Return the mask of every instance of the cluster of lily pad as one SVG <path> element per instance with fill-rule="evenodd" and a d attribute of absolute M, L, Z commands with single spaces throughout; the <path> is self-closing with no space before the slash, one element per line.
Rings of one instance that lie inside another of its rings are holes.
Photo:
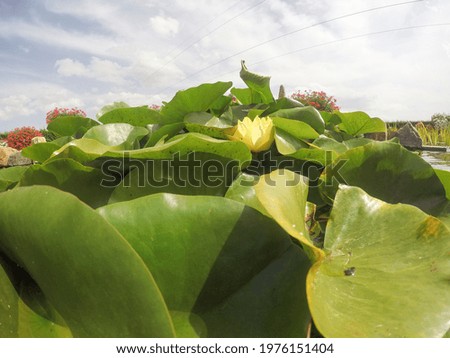
<path fill-rule="evenodd" d="M 270 78 L 249 72 L 243 63 L 240 75 L 247 88 L 235 88 L 230 81 L 205 84 L 179 92 L 159 110 L 142 107 L 119 108 L 106 112 L 97 121 L 83 117 L 55 117 L 47 127 L 57 138 L 53 142 L 35 144 L 23 150 L 23 154 L 35 161 L 35 165 L 0 170 L 0 276 L 0 337 L 309 337 L 312 328 L 325 337 L 442 337 L 448 333 L 450 318 L 450 221 L 449 217 L 450 173 L 434 169 L 417 155 L 394 141 L 375 142 L 363 134 L 386 131 L 385 123 L 362 112 L 322 112 L 289 98 L 274 99 L 269 84 Z"/>

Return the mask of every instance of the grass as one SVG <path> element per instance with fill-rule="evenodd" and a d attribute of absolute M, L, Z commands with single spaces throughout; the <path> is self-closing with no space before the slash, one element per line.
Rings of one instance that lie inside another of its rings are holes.
<path fill-rule="evenodd" d="M 430 126 L 426 126 L 422 124 L 417 124 L 416 128 L 422 140 L 425 145 L 440 146 L 450 146 L 450 127 L 443 129 L 436 129 Z"/>

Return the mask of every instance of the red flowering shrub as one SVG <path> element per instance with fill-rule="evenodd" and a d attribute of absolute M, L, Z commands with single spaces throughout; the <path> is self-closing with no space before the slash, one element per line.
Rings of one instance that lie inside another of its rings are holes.
<path fill-rule="evenodd" d="M 48 124 L 57 117 L 62 116 L 77 116 L 86 117 L 86 113 L 82 110 L 75 107 L 70 109 L 68 108 L 61 108 L 57 107 L 52 110 L 46 113 L 46 123 Z"/>
<path fill-rule="evenodd" d="M 154 110 L 159 111 L 161 108 L 161 106 L 154 104 L 150 105 L 149 104 L 148 108 Z"/>
<path fill-rule="evenodd" d="M 16 128 L 12 131 L 8 133 L 7 139 L 7 143 L 9 147 L 14 148 L 20 150 L 30 145 L 32 138 L 39 136 L 43 136 L 41 132 L 37 130 L 33 127 L 23 127 L 19 128 Z"/>
<path fill-rule="evenodd" d="M 337 111 L 341 108 L 336 105 L 336 100 L 333 96 L 329 96 L 323 91 L 312 91 L 308 90 L 303 92 L 299 91 L 291 95 L 291 99 L 292 98 L 298 101 L 307 106 L 314 106 L 317 110 L 330 112 Z"/>

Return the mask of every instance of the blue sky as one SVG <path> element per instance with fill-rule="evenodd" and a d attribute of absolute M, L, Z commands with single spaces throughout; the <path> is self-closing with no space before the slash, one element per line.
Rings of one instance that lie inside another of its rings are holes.
<path fill-rule="evenodd" d="M 402 2 L 398 0 L 246 0 L 236 1 L 176 0 L 172 1 L 134 0 L 123 1 L 91 0 L 0 0 L 0 132 L 26 125 L 45 128 L 45 113 L 55 107 L 77 107 L 86 111 L 92 119 L 103 105 L 122 100 L 130 105 L 159 104 L 172 98 L 176 91 L 208 82 L 230 80 L 239 87 L 244 85 L 239 78 L 240 60 L 244 59 L 251 71 L 272 76 L 271 82 L 275 95 L 281 83 L 289 94 L 301 89 L 322 90 L 336 97 L 343 111 L 361 110 L 388 121 L 401 120 L 428 120 L 435 112 L 450 112 L 450 26 L 419 28 L 368 36 L 344 41 L 338 40 L 365 34 L 399 28 L 450 22 L 450 0 L 426 0 L 354 15 L 298 31 L 303 28 L 331 19 L 381 6 Z M 293 33 L 259 46 L 254 46 L 289 33 Z"/>

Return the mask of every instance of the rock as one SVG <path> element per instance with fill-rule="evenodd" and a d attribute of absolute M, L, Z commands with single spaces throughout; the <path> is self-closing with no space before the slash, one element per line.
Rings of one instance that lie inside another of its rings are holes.
<path fill-rule="evenodd" d="M 23 156 L 21 152 L 16 151 L 16 152 L 10 155 L 8 159 L 7 165 L 10 166 L 19 166 L 30 165 L 32 164 L 32 160 Z"/>
<path fill-rule="evenodd" d="M 4 167 L 8 166 L 8 160 L 11 155 L 18 152 L 16 149 L 9 147 L 0 147 L 0 167 Z"/>
<path fill-rule="evenodd" d="M 46 143 L 46 141 L 45 137 L 39 136 L 32 138 L 31 141 L 31 145 L 33 145 L 39 143 Z"/>
<path fill-rule="evenodd" d="M 423 143 L 421 138 L 418 132 L 414 126 L 409 122 L 407 122 L 403 127 L 399 129 L 395 135 L 403 146 L 409 149 L 422 149 Z"/>

